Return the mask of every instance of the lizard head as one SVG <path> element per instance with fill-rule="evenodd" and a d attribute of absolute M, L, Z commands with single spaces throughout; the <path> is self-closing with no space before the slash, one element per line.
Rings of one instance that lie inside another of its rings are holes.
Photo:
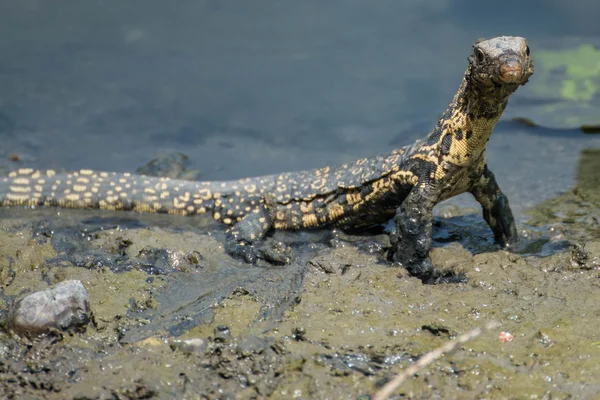
<path fill-rule="evenodd" d="M 521 37 L 502 36 L 486 40 L 480 40 L 473 45 L 473 53 L 469 56 L 470 72 L 471 81 L 481 88 L 489 88 L 506 89 L 511 92 L 528 82 L 529 77 L 533 74 L 534 68 L 527 40 Z"/>

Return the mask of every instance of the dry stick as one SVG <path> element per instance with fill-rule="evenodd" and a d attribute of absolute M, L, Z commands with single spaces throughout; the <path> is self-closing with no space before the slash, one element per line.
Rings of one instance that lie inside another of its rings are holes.
<path fill-rule="evenodd" d="M 396 377 L 381 388 L 371 400 L 385 400 L 409 377 L 413 375 L 433 362 L 443 356 L 444 353 L 452 351 L 457 346 L 473 339 L 478 336 L 484 331 L 498 327 L 500 324 L 494 321 L 487 323 L 483 328 L 477 328 L 468 332 L 422 356 L 417 362 L 400 373 Z"/>

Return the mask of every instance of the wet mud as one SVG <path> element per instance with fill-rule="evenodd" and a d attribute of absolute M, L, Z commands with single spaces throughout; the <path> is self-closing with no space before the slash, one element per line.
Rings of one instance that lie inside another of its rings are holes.
<path fill-rule="evenodd" d="M 523 244 L 513 253 L 497 248 L 477 210 L 446 204 L 438 206 L 432 258 L 439 273 L 436 281 L 424 283 L 384 260 L 388 239 L 380 232 L 348 235 L 337 231 L 278 233 L 273 237 L 293 246 L 299 260 L 290 266 L 246 265 L 229 258 L 222 250 L 223 228 L 203 219 L 85 211 L 7 209 L 0 211 L 0 298 L 4 330 L 0 334 L 0 394 L 1 398 L 76 399 L 145 399 L 149 398 L 220 399 L 272 398 L 367 399 L 400 370 L 451 338 L 495 319 L 501 326 L 460 347 L 407 381 L 395 393 L 395 398 L 515 398 L 542 399 L 591 398 L 600 393 L 600 169 L 600 150 L 582 152 L 576 187 L 529 210 L 519 223 Z M 6 325 L 8 311 L 21 297 L 68 279 L 79 279 L 89 292 L 92 320 L 83 332 L 54 331 L 37 337 L 16 336 Z M 498 340 L 502 331 L 515 335 L 511 343 Z"/>

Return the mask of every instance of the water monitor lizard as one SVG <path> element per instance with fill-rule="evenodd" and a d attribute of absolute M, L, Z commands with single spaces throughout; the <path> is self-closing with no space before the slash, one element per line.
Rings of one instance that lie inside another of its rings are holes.
<path fill-rule="evenodd" d="M 18 169 L 0 180 L 0 205 L 5 206 L 54 206 L 70 208 L 93 208 L 192 215 L 211 213 L 213 218 L 228 225 L 225 248 L 231 254 L 252 263 L 258 258 L 269 258 L 273 261 L 283 261 L 261 247 L 261 241 L 271 229 L 287 229 L 292 230 L 332 226 L 344 228 L 366 228 L 394 219 L 396 231 L 392 236 L 391 259 L 400 263 L 415 275 L 423 277 L 431 273 L 432 267 L 428 254 L 432 244 L 432 209 L 438 202 L 465 192 L 472 193 L 483 209 L 483 216 L 493 231 L 496 242 L 503 246 L 509 246 L 517 241 L 517 233 L 509 203 L 486 164 L 486 146 L 495 125 L 505 109 L 509 96 L 533 74 L 533 64 L 526 38 L 504 36 L 476 42 L 468 59 L 468 66 L 458 91 L 432 131 L 424 138 L 411 145 L 377 156 L 337 166 L 229 181 L 197 182 L 119 173 L 84 170 L 61 174 L 51 170 Z"/>

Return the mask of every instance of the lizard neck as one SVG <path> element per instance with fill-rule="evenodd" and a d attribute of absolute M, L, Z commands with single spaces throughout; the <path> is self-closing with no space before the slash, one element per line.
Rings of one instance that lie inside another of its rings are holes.
<path fill-rule="evenodd" d="M 445 158 L 449 162 L 459 165 L 467 165 L 474 161 L 479 160 L 485 151 L 486 145 L 495 126 L 505 109 L 510 95 L 516 90 L 518 86 L 485 86 L 477 84 L 471 77 L 471 72 L 469 67 L 456 94 L 434 129 L 427 137 L 427 143 L 439 151 L 438 156 Z"/>

